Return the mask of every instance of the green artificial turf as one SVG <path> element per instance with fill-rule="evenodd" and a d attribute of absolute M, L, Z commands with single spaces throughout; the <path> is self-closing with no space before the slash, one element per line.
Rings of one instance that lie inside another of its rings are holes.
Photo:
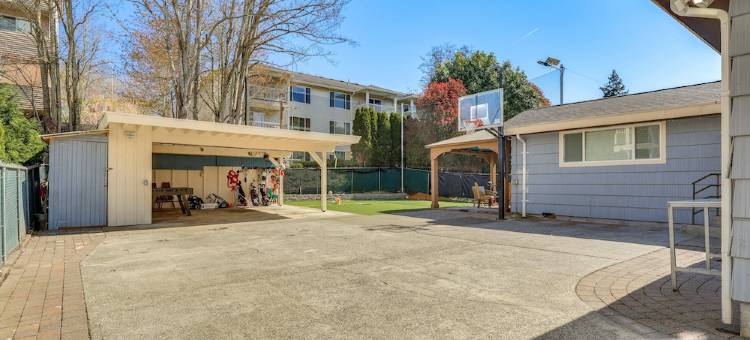
<path fill-rule="evenodd" d="M 426 209 L 430 209 L 431 201 L 401 200 L 344 200 L 338 205 L 333 202 L 329 202 L 327 206 L 329 210 L 365 215 L 390 214 L 402 212 Z M 300 201 L 286 201 L 285 203 L 290 205 L 316 208 L 320 208 L 320 201 L 316 200 L 304 200 Z M 471 203 L 454 202 L 440 201 L 440 207 L 471 206 Z"/>

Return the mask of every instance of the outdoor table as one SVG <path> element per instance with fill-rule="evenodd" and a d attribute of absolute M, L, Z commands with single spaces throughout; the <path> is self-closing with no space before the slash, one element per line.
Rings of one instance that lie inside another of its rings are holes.
<path fill-rule="evenodd" d="M 176 187 L 172 188 L 152 188 L 152 205 L 156 201 L 157 197 L 162 196 L 176 196 L 181 209 L 182 213 L 188 216 L 191 216 L 190 208 L 187 197 L 193 194 L 193 188 L 187 187 Z"/>
<path fill-rule="evenodd" d="M 710 208 L 721 208 L 721 200 L 703 200 L 701 201 L 671 201 L 667 203 L 670 256 L 671 282 L 673 292 L 677 290 L 677 272 L 688 272 L 721 276 L 721 271 L 717 270 L 711 269 L 711 259 L 716 258 L 721 258 L 721 254 L 711 253 L 710 249 L 709 218 L 708 212 Z M 677 267 L 676 262 L 675 237 L 674 224 L 674 217 L 673 210 L 676 208 L 690 208 L 691 210 L 695 208 L 702 208 L 704 217 L 705 263 L 705 268 Z"/>

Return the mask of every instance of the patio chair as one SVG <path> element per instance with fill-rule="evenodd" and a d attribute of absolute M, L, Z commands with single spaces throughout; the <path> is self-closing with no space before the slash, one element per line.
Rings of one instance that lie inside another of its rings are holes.
<path fill-rule="evenodd" d="M 491 207 L 494 197 L 490 195 L 485 192 L 482 192 L 482 189 L 476 182 L 472 188 L 472 192 L 474 197 L 474 203 L 478 209 L 480 208 L 482 203 L 486 203 L 487 207 Z"/>

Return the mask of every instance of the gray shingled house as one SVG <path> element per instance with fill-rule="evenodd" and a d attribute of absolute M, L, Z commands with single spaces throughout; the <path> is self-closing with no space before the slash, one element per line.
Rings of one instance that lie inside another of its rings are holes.
<path fill-rule="evenodd" d="M 506 133 L 512 137 L 511 169 L 512 199 L 512 211 L 521 213 L 524 209 L 528 213 L 603 219 L 667 222 L 666 206 L 668 201 L 718 196 L 720 165 L 720 82 L 708 83 L 529 110 L 521 113 L 506 123 Z M 685 223 L 692 221 L 691 210 L 677 210 L 676 222 Z M 702 213 L 696 212 L 696 221 L 702 221 Z"/>

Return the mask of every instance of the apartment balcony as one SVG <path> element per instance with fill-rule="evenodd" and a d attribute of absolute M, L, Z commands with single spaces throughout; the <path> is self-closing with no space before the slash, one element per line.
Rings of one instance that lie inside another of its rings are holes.
<path fill-rule="evenodd" d="M 252 120 L 247 123 L 247 125 L 251 126 L 267 128 L 280 128 L 280 124 L 278 122 L 262 121 L 252 121 Z"/>
<path fill-rule="evenodd" d="M 275 87 L 269 86 L 251 85 L 248 89 L 248 96 L 250 99 L 250 106 L 254 108 L 258 108 L 270 110 L 279 110 L 288 100 L 288 88 L 284 87 Z"/>
<path fill-rule="evenodd" d="M 381 104 L 380 105 L 374 104 L 370 104 L 362 103 L 356 106 L 357 109 L 364 107 L 369 107 L 373 108 L 376 112 L 389 112 L 387 113 L 394 112 L 398 112 L 398 111 L 394 109 L 393 105 Z"/>

